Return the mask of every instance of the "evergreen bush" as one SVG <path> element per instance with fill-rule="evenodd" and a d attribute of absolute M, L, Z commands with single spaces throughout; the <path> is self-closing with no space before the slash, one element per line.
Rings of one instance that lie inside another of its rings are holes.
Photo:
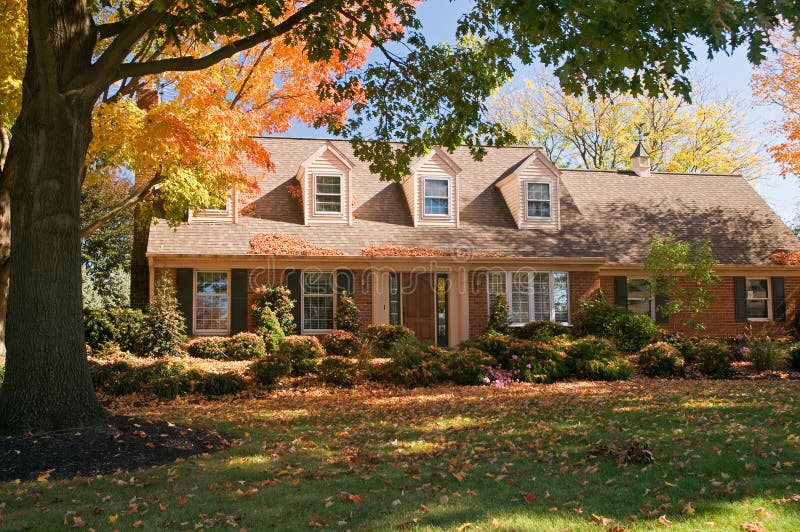
<path fill-rule="evenodd" d="M 255 302 L 252 307 L 255 330 L 265 339 L 265 343 L 269 344 L 269 341 L 264 336 L 259 329 L 266 324 L 268 316 L 263 309 L 270 308 L 276 317 L 285 337 L 294 334 L 296 329 L 295 318 L 293 311 L 295 302 L 290 291 L 286 286 L 278 285 L 265 285 L 256 290 L 257 294 Z M 269 330 L 273 330 L 273 325 L 268 325 Z"/>
<path fill-rule="evenodd" d="M 681 356 L 679 350 L 675 347 L 664 341 L 660 341 L 646 346 L 639 351 L 638 360 L 638 364 L 640 369 L 644 375 L 654 377 L 671 377 L 682 376 L 684 373 L 684 360 Z"/>
<path fill-rule="evenodd" d="M 143 341 L 142 354 L 156 357 L 169 356 L 179 356 L 183 354 L 183 347 L 186 342 L 186 327 L 184 317 L 178 308 L 178 304 L 175 294 L 174 282 L 168 276 L 162 276 L 156 283 L 155 292 L 146 315 L 142 337 Z"/>
<path fill-rule="evenodd" d="M 358 335 L 362 333 L 363 325 L 361 315 L 352 296 L 345 291 L 343 291 L 337 295 L 337 305 L 335 317 L 335 323 L 338 330 L 344 331 Z"/>

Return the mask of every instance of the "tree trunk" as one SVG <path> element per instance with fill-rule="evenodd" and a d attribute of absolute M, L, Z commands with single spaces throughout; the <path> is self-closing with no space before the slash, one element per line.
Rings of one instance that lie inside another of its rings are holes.
<path fill-rule="evenodd" d="M 4 366 L 6 353 L 5 338 L 6 312 L 10 270 L 10 193 L 13 180 L 13 162 L 8 152 L 10 139 L 5 127 L 0 127 L 0 359 Z"/>
<path fill-rule="evenodd" d="M 84 2 L 54 0 L 50 2 L 28 2 L 29 22 L 28 61 L 24 78 L 22 110 L 12 130 L 13 178 L 11 197 L 11 241 L 14 247 L 11 263 L 6 336 L 7 355 L 5 381 L 0 392 L 0 429 L 10 432 L 39 431 L 86 426 L 100 422 L 105 415 L 94 394 L 85 353 L 82 316 L 80 240 L 80 187 L 82 170 L 91 136 L 91 114 L 94 98 L 83 91 L 67 90 L 70 80 L 90 66 L 95 33 Z"/>

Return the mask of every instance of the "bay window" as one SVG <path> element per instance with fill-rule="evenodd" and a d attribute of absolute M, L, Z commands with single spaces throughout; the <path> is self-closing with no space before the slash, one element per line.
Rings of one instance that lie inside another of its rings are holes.
<path fill-rule="evenodd" d="M 487 274 L 489 309 L 499 294 L 506 296 L 510 311 L 509 320 L 512 325 L 519 325 L 535 320 L 545 320 L 568 323 L 569 317 L 568 272 L 501 271 L 494 271 Z"/>

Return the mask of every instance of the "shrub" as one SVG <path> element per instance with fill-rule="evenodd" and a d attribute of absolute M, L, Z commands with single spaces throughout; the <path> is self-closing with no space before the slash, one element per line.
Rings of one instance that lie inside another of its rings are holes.
<path fill-rule="evenodd" d="M 800 371 L 800 343 L 795 343 L 789 348 L 788 359 L 788 364 L 790 368 L 795 371 Z"/>
<path fill-rule="evenodd" d="M 479 338 L 473 342 L 468 343 L 490 355 L 503 367 L 507 368 L 513 356 L 517 355 L 522 345 L 522 341 L 511 336 L 497 332 L 493 330 L 489 330 Z"/>
<path fill-rule="evenodd" d="M 94 349 L 98 348 L 106 342 L 112 342 L 119 346 L 120 350 L 138 354 L 142 346 L 141 338 L 145 324 L 145 315 L 141 310 L 128 308 L 104 308 L 102 309 L 84 311 L 84 326 L 86 343 Z"/>
<path fill-rule="evenodd" d="M 684 360 L 685 364 L 692 364 L 697 362 L 696 344 L 696 340 L 684 334 L 676 332 L 670 332 L 662 335 L 662 340 L 677 349 L 679 354 Z"/>
<path fill-rule="evenodd" d="M 510 335 L 520 339 L 539 341 L 546 341 L 558 336 L 569 334 L 570 330 L 567 326 L 554 322 L 546 320 L 537 320 L 528 323 L 519 327 L 509 327 L 507 331 Z"/>
<path fill-rule="evenodd" d="M 322 344 L 327 354 L 335 356 L 348 357 L 352 357 L 357 355 L 361 345 L 358 337 L 352 332 L 341 330 L 335 330 L 323 337 Z"/>
<path fill-rule="evenodd" d="M 327 356 L 321 360 L 317 366 L 317 372 L 321 381 L 325 384 L 329 384 L 348 387 L 352 385 L 356 379 L 357 371 L 356 364 L 348 358 L 341 356 Z"/>
<path fill-rule="evenodd" d="M 358 335 L 361 333 L 363 325 L 361 315 L 356 305 L 352 296 L 343 290 L 337 297 L 337 305 L 335 317 L 335 321 L 337 329 Z"/>
<path fill-rule="evenodd" d="M 258 334 L 243 332 L 235 335 L 228 340 L 225 347 L 225 355 L 227 360 L 253 360 L 266 356 L 266 350 L 264 341 Z"/>
<path fill-rule="evenodd" d="M 628 380 L 634 377 L 635 373 L 634 367 L 627 359 L 619 357 L 600 360 L 590 360 L 585 363 L 577 376 L 590 380 L 612 381 L 623 380 Z"/>
<path fill-rule="evenodd" d="M 263 305 L 254 309 L 254 321 L 256 334 L 260 336 L 265 346 L 266 352 L 275 353 L 285 338 L 285 333 L 275 312 L 268 305 Z"/>
<path fill-rule="evenodd" d="M 253 307 L 253 311 L 254 323 L 257 330 L 260 327 L 263 314 L 263 310 L 266 306 L 273 311 L 285 336 L 294 334 L 296 327 L 293 312 L 295 301 L 291 298 L 292 294 L 286 286 L 278 285 L 265 285 L 257 289 L 257 297 Z"/>
<path fill-rule="evenodd" d="M 446 358 L 447 376 L 449 380 L 459 385 L 478 385 L 484 383 L 489 374 L 489 367 L 495 364 L 495 360 L 484 352 L 476 348 L 471 348 L 467 347 L 458 350 L 449 354 Z"/>
<path fill-rule="evenodd" d="M 96 358 L 100 358 L 123 357 L 128 355 L 128 353 L 121 350 L 120 346 L 116 342 L 108 341 L 103 343 L 95 349 L 92 349 L 91 355 Z"/>
<path fill-rule="evenodd" d="M 153 299 L 149 305 L 142 337 L 144 342 L 143 354 L 147 354 L 158 357 L 163 356 L 177 356 L 183 354 L 182 348 L 186 341 L 186 330 L 184 317 L 179 310 L 173 281 L 165 276 L 157 281 L 155 293 Z"/>
<path fill-rule="evenodd" d="M 614 339 L 617 345 L 623 352 L 630 353 L 634 353 L 640 350 L 662 334 L 663 334 L 662 328 L 658 327 L 650 316 L 634 314 L 629 312 L 623 312 L 615 316 L 615 317 L 609 328 L 609 336 Z"/>
<path fill-rule="evenodd" d="M 655 377 L 670 377 L 683 375 L 684 371 L 684 361 L 677 348 L 664 341 L 660 341 L 646 346 L 639 351 L 638 363 L 641 370 L 644 375 Z"/>
<path fill-rule="evenodd" d="M 200 337 L 190 340 L 185 349 L 191 357 L 204 359 L 223 360 L 226 358 L 226 348 L 228 341 L 227 337 L 208 336 L 210 337 Z"/>
<path fill-rule="evenodd" d="M 277 354 L 289 361 L 292 375 L 301 376 L 314 372 L 316 368 L 317 359 L 324 356 L 325 352 L 318 338 L 311 336 L 292 335 L 286 337 L 284 341 L 279 348 Z"/>
<path fill-rule="evenodd" d="M 364 337 L 364 339 L 369 349 L 375 357 L 386 357 L 396 342 L 401 340 L 416 339 L 412 330 L 406 327 L 398 325 L 377 324 L 367 327 Z"/>
<path fill-rule="evenodd" d="M 515 371 L 516 379 L 526 382 L 548 383 L 565 378 L 570 375 L 571 367 L 567 355 L 561 347 L 552 343 L 540 342 L 525 342 L 518 345 L 518 354 L 511 355 L 511 361 L 505 366 Z"/>
<path fill-rule="evenodd" d="M 783 369 L 786 365 L 786 359 L 785 354 L 777 342 L 769 337 L 754 337 L 749 340 L 747 347 L 741 347 L 745 354 L 746 359 L 750 361 L 755 369 L 759 371 L 776 370 Z"/>
<path fill-rule="evenodd" d="M 504 294 L 497 294 L 494 301 L 491 306 L 487 331 L 505 332 L 509 325 L 509 315 L 510 309 Z"/>
<path fill-rule="evenodd" d="M 732 372 L 732 361 L 730 349 L 727 345 L 711 338 L 706 338 L 696 341 L 696 352 L 699 363 L 699 370 L 703 375 L 714 378 L 726 378 L 731 376 Z"/>
<path fill-rule="evenodd" d="M 256 381 L 265 386 L 272 387 L 281 378 L 287 376 L 291 373 L 291 364 L 289 360 L 281 356 L 274 354 L 269 354 L 264 357 L 257 360 L 249 366 L 249 371 L 253 376 Z"/>
<path fill-rule="evenodd" d="M 613 342 L 605 338 L 591 336 L 587 336 L 575 340 L 566 346 L 566 352 L 571 358 L 579 360 L 607 360 L 618 356 L 618 352 Z"/>
<path fill-rule="evenodd" d="M 610 327 L 618 316 L 626 312 L 622 309 L 609 305 L 601 291 L 594 297 L 579 302 L 578 309 L 573 317 L 573 333 L 577 336 L 585 336 L 590 335 L 606 337 L 610 336 Z"/>
<path fill-rule="evenodd" d="M 395 343 L 389 353 L 391 361 L 385 369 L 385 375 L 391 382 L 409 387 L 427 386 L 443 379 L 447 374 L 447 368 L 444 362 L 446 351 L 436 347 L 424 345 L 415 338 L 403 338 Z"/>
<path fill-rule="evenodd" d="M 232 394 L 245 390 L 247 385 L 244 379 L 239 375 L 233 372 L 227 372 L 219 373 L 207 372 L 205 373 L 200 373 L 200 377 L 195 384 L 195 391 L 208 396 L 214 396 Z"/>

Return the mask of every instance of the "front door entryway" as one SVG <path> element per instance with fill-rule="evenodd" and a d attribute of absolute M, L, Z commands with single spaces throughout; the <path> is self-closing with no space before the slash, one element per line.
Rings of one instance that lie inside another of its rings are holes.
<path fill-rule="evenodd" d="M 418 339 L 424 342 L 431 343 L 436 342 L 436 330 L 434 286 L 434 274 L 428 273 L 404 273 L 403 278 L 403 303 L 402 308 L 404 325 L 414 331 Z"/>

